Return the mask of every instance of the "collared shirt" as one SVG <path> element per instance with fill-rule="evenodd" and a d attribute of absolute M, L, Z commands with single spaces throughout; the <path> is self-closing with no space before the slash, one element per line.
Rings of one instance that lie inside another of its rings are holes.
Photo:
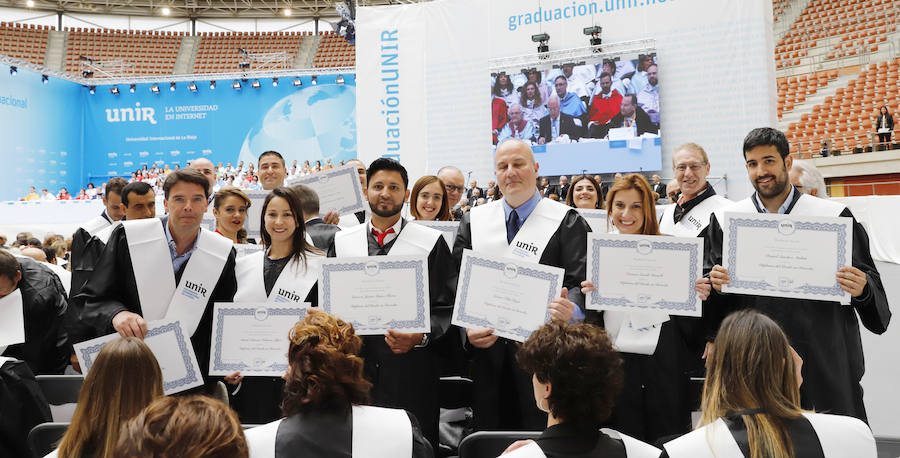
<path fill-rule="evenodd" d="M 389 228 L 385 229 L 386 231 L 392 228 L 395 232 L 385 235 L 383 241 L 383 246 L 391 242 L 398 237 L 402 228 L 402 224 L 403 218 L 398 218 L 397 222 Z M 374 227 L 371 223 L 370 219 L 367 223 L 367 232 L 371 234 L 373 229 L 381 233 L 382 231 Z"/>
<path fill-rule="evenodd" d="M 791 184 L 791 191 L 785 200 L 781 205 L 778 210 L 778 214 L 785 214 L 790 207 L 794 200 L 796 190 Z M 770 213 L 759 198 L 758 193 L 754 193 L 753 198 L 755 201 L 757 208 L 761 209 L 762 213 Z"/>
<path fill-rule="evenodd" d="M 104 209 L 101 214 L 101 217 L 105 219 L 109 224 L 113 224 L 113 222 L 109 216 L 108 215 L 106 209 Z"/>
<path fill-rule="evenodd" d="M 679 222 L 685 214 L 689 213 L 692 209 L 708 198 L 716 194 L 715 189 L 707 183 L 705 189 L 693 198 L 685 201 L 676 203 L 674 210 L 673 219 L 675 223 Z"/>
<path fill-rule="evenodd" d="M 528 200 L 516 208 L 511 207 L 505 198 L 502 200 L 504 212 L 504 221 L 508 221 L 511 213 L 515 210 L 518 217 L 518 227 L 522 227 L 527 219 L 534 210 L 542 198 L 536 188 L 533 196 Z"/>
<path fill-rule="evenodd" d="M 558 117 L 554 119 L 552 118 L 550 119 L 551 123 L 551 139 L 555 139 L 559 137 L 559 121 L 560 121 L 559 117 Z"/>
<path fill-rule="evenodd" d="M 199 229 L 191 247 L 184 254 L 180 255 L 177 254 L 176 244 L 169 229 L 168 220 L 164 225 L 166 238 L 169 248 L 173 266 L 174 272 L 178 272 L 183 265 L 189 260 L 196 247 L 199 236 Z"/>

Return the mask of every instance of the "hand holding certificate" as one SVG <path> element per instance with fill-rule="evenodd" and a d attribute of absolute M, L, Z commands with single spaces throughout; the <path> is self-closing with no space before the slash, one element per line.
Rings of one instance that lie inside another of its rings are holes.
<path fill-rule="evenodd" d="M 696 289 L 697 280 L 702 276 L 703 239 L 697 238 L 683 238 L 664 236 L 607 234 L 590 233 L 588 237 L 588 255 L 587 278 L 597 287 L 587 296 L 586 309 L 643 312 L 662 312 L 672 315 L 701 316 L 701 300 Z"/>
<path fill-rule="evenodd" d="M 431 331 L 427 256 L 373 256 L 352 258 L 329 258 L 324 261 L 318 284 L 319 298 L 319 308 L 352 324 L 358 335 L 384 335 L 390 330 L 406 333 L 426 333 Z"/>
<path fill-rule="evenodd" d="M 723 263 L 728 272 L 729 282 L 722 287 L 722 292 L 781 297 L 836 301 L 849 304 L 850 294 L 843 290 L 835 275 L 842 267 L 851 265 L 853 231 L 851 218 L 725 212 L 723 223 Z"/>
<path fill-rule="evenodd" d="M 367 209 L 366 202 L 355 164 L 343 166 L 290 180 L 286 183 L 290 186 L 301 184 L 308 186 L 317 193 L 320 203 L 320 216 L 330 212 L 335 212 L 339 215 L 349 214 Z"/>
<path fill-rule="evenodd" d="M 186 390 L 203 384 L 202 375 L 188 335 L 179 321 L 169 321 L 161 320 L 148 323 L 148 330 L 144 341 L 153 353 L 159 363 L 163 378 L 163 392 L 168 395 Z M 103 346 L 110 341 L 120 337 L 117 333 L 74 344 L 74 349 L 82 370 L 86 375 Z"/>
<path fill-rule="evenodd" d="M 470 250 L 464 250 L 455 305 L 451 323 L 464 328 L 493 329 L 495 335 L 524 343 L 532 332 L 550 319 L 549 304 L 561 294 L 564 269 L 500 257 L 482 255 Z"/>
<path fill-rule="evenodd" d="M 244 376 L 265 376 L 278 377 L 284 374 L 288 368 L 286 355 L 289 347 L 288 335 L 294 324 L 305 316 L 309 304 L 295 305 L 290 304 L 274 306 L 267 303 L 216 303 L 214 307 L 210 357 L 209 374 L 225 376 L 238 371 Z"/>

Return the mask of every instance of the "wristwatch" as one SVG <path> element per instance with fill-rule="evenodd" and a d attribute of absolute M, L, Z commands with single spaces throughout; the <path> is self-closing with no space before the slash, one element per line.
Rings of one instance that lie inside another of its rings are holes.
<path fill-rule="evenodd" d="M 429 341 L 429 333 L 424 333 L 423 336 L 421 343 L 415 346 L 415 348 L 420 348 L 425 347 L 428 345 Z"/>

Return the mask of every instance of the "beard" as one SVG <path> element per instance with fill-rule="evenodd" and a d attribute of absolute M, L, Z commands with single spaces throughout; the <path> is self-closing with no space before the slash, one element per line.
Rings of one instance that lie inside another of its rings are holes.
<path fill-rule="evenodd" d="M 394 204 L 393 202 L 379 201 L 374 204 L 370 202 L 369 204 L 372 212 L 380 217 L 389 217 L 399 214 L 403 207 L 403 201 L 399 204 Z M 387 210 L 383 210 L 378 207 L 383 204 L 391 204 Z"/>
<path fill-rule="evenodd" d="M 786 188 L 788 184 L 788 176 L 786 172 L 780 176 L 773 176 L 773 184 L 769 191 L 762 191 L 755 181 L 753 185 L 757 192 L 761 197 L 768 198 L 772 198 L 777 196 L 783 192 Z"/>

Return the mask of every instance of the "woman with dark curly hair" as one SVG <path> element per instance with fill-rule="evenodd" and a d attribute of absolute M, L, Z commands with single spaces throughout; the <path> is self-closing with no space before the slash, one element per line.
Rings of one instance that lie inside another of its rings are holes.
<path fill-rule="evenodd" d="M 518 351 L 517 358 L 521 369 L 533 373 L 534 398 L 539 409 L 548 413 L 547 427 L 536 441 L 517 441 L 505 451 L 512 457 L 658 457 L 661 451 L 647 444 L 615 431 L 601 428 L 611 414 L 616 397 L 623 384 L 622 359 L 611 343 L 605 331 L 594 325 L 583 323 L 572 324 L 553 319 L 533 333 Z"/>
<path fill-rule="evenodd" d="M 432 447 L 422 435 L 414 416 L 403 410 L 367 406 L 371 384 L 363 377 L 363 360 L 358 356 L 363 341 L 355 333 L 352 325 L 324 312 L 311 309 L 307 315 L 291 329 L 288 356 L 289 368 L 284 377 L 286 381 L 282 410 L 285 418 L 246 431 L 251 458 L 322 457 L 378 457 L 391 458 L 409 456 L 414 458 L 433 457 Z"/>

